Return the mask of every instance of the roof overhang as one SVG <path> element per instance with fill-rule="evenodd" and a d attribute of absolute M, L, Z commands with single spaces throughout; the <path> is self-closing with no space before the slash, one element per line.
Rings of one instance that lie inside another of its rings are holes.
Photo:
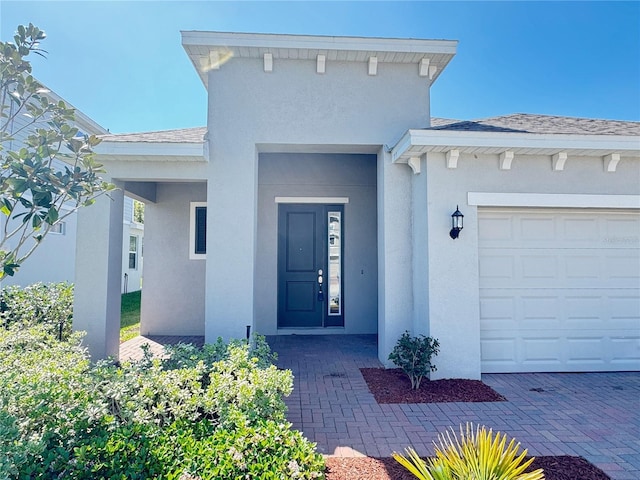
<path fill-rule="evenodd" d="M 408 130 L 391 150 L 392 162 L 411 164 L 418 158 L 427 153 L 444 153 L 457 152 L 454 154 L 492 154 L 509 155 L 512 159 L 514 155 L 537 155 L 606 156 L 615 155 L 627 157 L 640 157 L 640 136 L 544 134 L 493 132 L 467 132 L 436 130 Z"/>
<path fill-rule="evenodd" d="M 457 41 L 448 40 L 399 39 L 377 38 L 266 34 L 230 33 L 218 32 L 182 31 L 182 44 L 206 88 L 208 84 L 208 72 L 218 68 L 231 58 L 264 58 L 267 53 L 271 60 L 283 59 L 292 60 L 316 60 L 323 55 L 326 61 L 357 62 L 367 62 L 374 57 L 377 63 L 416 63 L 416 71 L 425 76 L 433 83 L 456 53 Z"/>
<path fill-rule="evenodd" d="M 180 143 L 158 142 L 133 142 L 103 141 L 93 149 L 101 161 L 144 161 L 167 162 L 204 162 L 208 161 L 207 142 Z"/>

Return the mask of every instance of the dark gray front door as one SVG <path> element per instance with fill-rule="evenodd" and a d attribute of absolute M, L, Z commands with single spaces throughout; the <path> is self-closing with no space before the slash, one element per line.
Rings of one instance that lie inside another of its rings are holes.
<path fill-rule="evenodd" d="M 344 325 L 342 271 L 342 252 L 343 206 L 308 204 L 281 204 L 279 208 L 278 231 L 278 328 L 287 328 L 339 326 Z"/>

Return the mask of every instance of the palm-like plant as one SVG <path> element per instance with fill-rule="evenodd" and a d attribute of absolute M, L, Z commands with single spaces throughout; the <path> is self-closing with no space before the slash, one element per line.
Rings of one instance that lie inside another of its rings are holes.
<path fill-rule="evenodd" d="M 524 473 L 534 459 L 525 460 L 527 449 L 518 455 L 520 444 L 513 439 L 507 444 L 507 436 L 498 432 L 494 435 L 491 429 L 487 430 L 484 426 L 474 428 L 473 424 L 467 423 L 465 432 L 461 424 L 459 438 L 452 429 L 444 434 L 440 434 L 435 445 L 436 457 L 427 461 L 421 459 L 415 451 L 410 446 L 406 451 L 408 458 L 401 454 L 394 452 L 393 457 L 402 465 L 420 480 L 544 480 L 544 475 L 541 469 Z"/>

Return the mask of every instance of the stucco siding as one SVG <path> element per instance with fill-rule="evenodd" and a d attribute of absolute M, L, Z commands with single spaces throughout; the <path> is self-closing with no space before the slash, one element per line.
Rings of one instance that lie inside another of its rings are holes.
<path fill-rule="evenodd" d="M 429 126 L 429 81 L 419 76 L 415 65 L 379 65 L 377 76 L 367 76 L 366 63 L 328 62 L 325 74 L 316 74 L 316 61 L 282 60 L 275 62 L 273 72 L 265 73 L 261 61 L 253 59 L 231 59 L 224 67 L 209 74 L 209 99 L 212 146 L 216 144 L 215 139 L 253 141 L 258 144 L 263 143 L 367 145 L 386 144 L 393 145 L 407 129 Z"/>
<path fill-rule="evenodd" d="M 327 62 L 326 74 L 317 74 L 315 61 L 277 59 L 272 73 L 264 72 L 262 62 L 254 59 L 232 58 L 219 69 L 209 72 L 209 114 L 208 215 L 209 223 L 227 225 L 232 243 L 216 237 L 208 256 L 207 284 L 216 294 L 235 299 L 235 303 L 220 303 L 210 294 L 206 300 L 206 340 L 213 341 L 218 334 L 226 337 L 243 336 L 246 325 L 255 324 L 257 329 L 273 329 L 275 286 L 264 286 L 264 281 L 271 283 L 274 278 L 267 267 L 255 263 L 265 247 L 258 235 L 258 205 L 263 202 L 258 196 L 258 160 L 260 152 L 377 153 L 383 145 L 393 145 L 408 128 L 429 125 L 429 80 L 419 76 L 415 65 L 379 65 L 377 76 L 367 76 L 366 63 Z M 409 260 L 411 252 L 394 244 L 404 235 L 398 231 L 387 239 L 388 248 L 401 249 Z M 397 276 L 406 273 L 394 265 L 387 272 L 390 283 L 402 285 Z M 361 310 L 363 317 L 375 312 L 375 306 L 353 303 L 350 308 Z M 356 331 L 375 331 L 368 320 L 362 320 Z M 389 314 L 404 318 L 404 308 Z M 355 206 L 345 210 L 345 218 L 351 218 L 350 210 L 355 211 Z M 375 203 L 376 191 L 371 189 L 371 202 Z M 390 306 L 403 301 L 397 296 Z M 324 185 L 316 192 L 329 192 Z M 388 165 L 400 171 L 401 166 Z M 376 304 L 373 296 L 370 305 Z"/>
<path fill-rule="evenodd" d="M 145 282 L 142 295 L 141 318 L 141 334 L 170 335 L 204 335 L 205 260 L 189 260 L 189 238 L 190 202 L 206 202 L 206 183 L 159 183 L 157 187 L 157 202 L 145 204 Z"/>
<path fill-rule="evenodd" d="M 348 197 L 348 202 L 344 207 L 344 289 L 345 323 L 344 329 L 323 329 L 324 334 L 334 331 L 352 334 L 377 332 L 377 262 L 376 213 L 376 155 L 300 154 L 261 154 L 259 158 L 258 215 L 258 241 L 256 259 L 255 302 L 255 330 L 264 334 L 277 334 L 277 242 L 278 206 L 275 197 Z"/>
<path fill-rule="evenodd" d="M 430 333 L 441 341 L 441 350 L 436 362 L 440 367 L 433 378 L 461 377 L 480 378 L 479 276 L 478 271 L 478 226 L 477 207 L 467 204 L 467 192 L 518 193 L 598 194 L 604 195 L 639 194 L 640 162 L 636 160 L 621 161 L 616 173 L 605 173 L 601 157 L 569 158 L 564 171 L 552 171 L 550 158 L 546 156 L 516 156 L 510 170 L 500 170 L 498 155 L 462 155 L 456 169 L 446 169 L 445 154 L 428 154 L 425 175 L 419 175 L 426 182 L 429 210 L 428 219 L 429 239 L 428 243 L 429 311 Z M 457 204 L 464 215 L 464 228 L 457 240 L 452 240 L 448 234 L 451 227 L 451 216 Z"/>

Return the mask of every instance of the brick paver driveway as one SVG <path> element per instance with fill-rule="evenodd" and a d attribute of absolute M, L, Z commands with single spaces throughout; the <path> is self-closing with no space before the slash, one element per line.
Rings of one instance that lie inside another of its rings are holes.
<path fill-rule="evenodd" d="M 397 405 L 378 405 L 369 391 L 359 371 L 359 367 L 377 367 L 376 337 L 372 335 L 314 336 L 268 336 L 273 350 L 279 353 L 278 366 L 291 369 L 295 376 L 293 393 L 287 400 L 289 420 L 310 439 L 318 444 L 318 450 L 324 454 L 386 456 L 411 444 L 421 455 L 433 454 L 431 444 L 441 430 L 469 421 L 485 425 L 514 437 L 533 455 L 577 455 L 585 458 L 603 470 L 613 479 L 640 479 L 640 373 L 528 374 L 484 374 L 482 380 L 507 398 L 507 402 L 479 403 L 452 403 Z"/>

